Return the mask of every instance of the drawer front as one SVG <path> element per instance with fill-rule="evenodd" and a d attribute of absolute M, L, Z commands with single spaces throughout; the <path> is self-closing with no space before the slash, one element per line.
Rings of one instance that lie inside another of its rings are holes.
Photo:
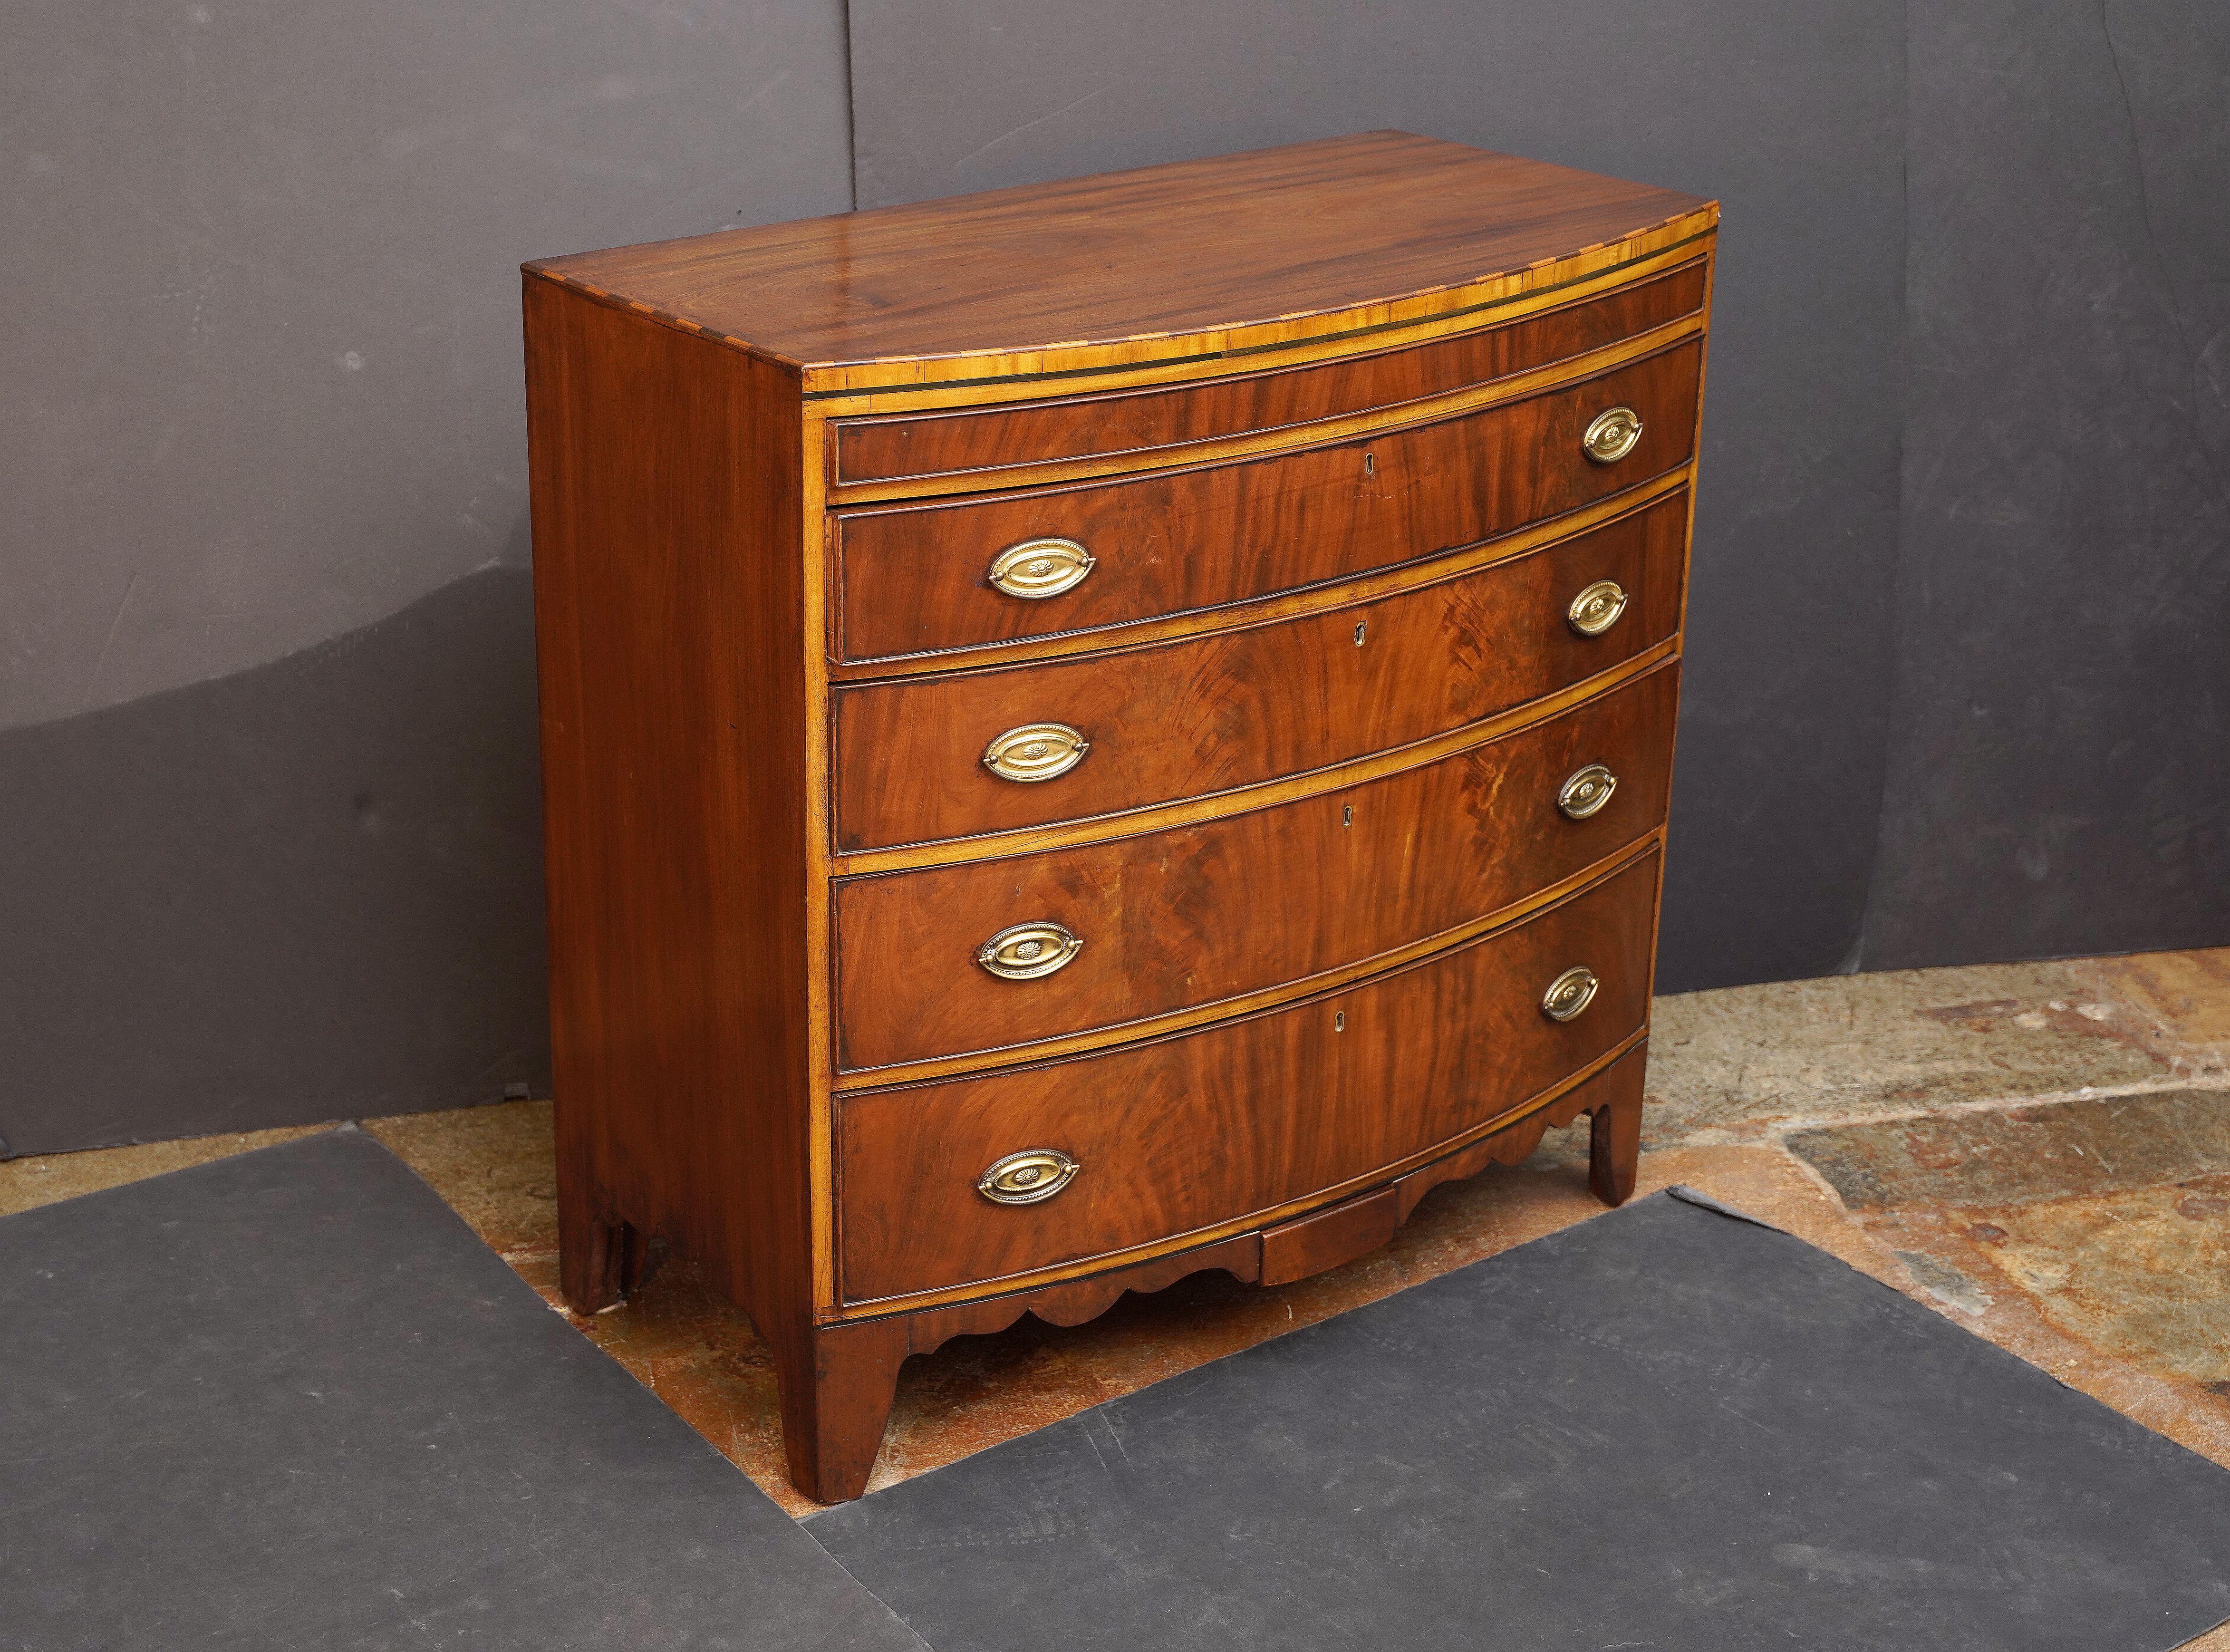
<path fill-rule="evenodd" d="M 1673 636 L 1679 624 L 1688 501 L 1682 489 L 1649 507 L 1561 543 L 1429 586 L 1324 613 L 1091 658 L 841 687 L 834 695 L 836 842 L 846 850 L 942 840 L 1109 814 L 1297 774 L 1447 732 L 1581 681 Z M 1044 778 L 1005 778 L 985 758 L 1007 732 L 1043 725 L 1080 733 L 1084 753 L 1063 771 Z M 1607 580 L 1626 595 L 1616 621 L 1597 635 L 1581 635 L 1568 620 L 1578 594 Z"/>
<path fill-rule="evenodd" d="M 849 484 L 952 475 L 994 467 L 1142 453 L 1183 444 L 1270 430 L 1396 405 L 1569 359 L 1696 313 L 1705 301 L 1705 268 L 1703 260 L 1595 299 L 1457 337 L 1305 367 L 1290 368 L 1147 391 L 1116 392 L 996 408 L 841 421 L 833 426 L 836 480 Z"/>
<path fill-rule="evenodd" d="M 1653 851 L 1639 862 L 1521 925 L 1370 983 L 1203 1031 L 988 1077 L 849 1096 L 839 1101 L 841 1266 L 847 1299 L 861 1301 L 984 1281 L 1098 1257 L 1252 1215 L 1395 1165 L 1520 1104 L 1608 1051 L 1645 1023 L 1660 857 Z M 1080 1166 L 1063 1185 L 1050 1158 L 1015 1193 L 1058 1187 L 1038 1203 L 1000 1204 L 978 1191 L 978 1178 L 1008 1156 L 1034 1150 L 1061 1155 Z M 1552 982 L 1582 966 L 1597 978 L 1592 1000 L 1571 1020 L 1551 1020 L 1541 1006 Z"/>
<path fill-rule="evenodd" d="M 1215 1003 L 1363 962 L 1471 922 L 1610 857 L 1664 823 L 1677 701 L 1678 666 L 1671 664 L 1548 721 L 1430 765 L 1299 802 L 1183 828 L 1036 855 L 849 880 L 836 891 L 838 1062 L 851 1070 L 1008 1047 Z M 979 965 L 978 952 L 995 935 L 1034 925 L 1054 926 L 1082 943 L 1047 973 L 1057 938 L 1018 967 L 996 957 Z M 1598 765 L 1613 778 L 1606 802 L 1582 780 L 1559 801 L 1568 784 Z"/>
<path fill-rule="evenodd" d="M 837 513 L 839 636 L 843 658 L 865 661 L 1095 629 L 1293 590 L 1426 558 L 1575 509 L 1685 463 L 1692 452 L 1702 345 L 1692 342 L 1572 386 L 1469 415 L 1350 442 L 1114 482 Z M 1037 539 L 1070 540 L 1092 559 L 1080 578 L 1050 595 L 1013 595 L 992 583 L 992 565 L 1009 549 Z M 1611 463 L 1589 459 L 1581 440 L 1600 414 L 1623 405 L 1641 416 L 1640 440 Z"/>

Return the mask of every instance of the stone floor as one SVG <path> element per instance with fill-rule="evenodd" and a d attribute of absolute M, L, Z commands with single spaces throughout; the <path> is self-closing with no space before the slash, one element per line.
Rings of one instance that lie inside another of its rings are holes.
<path fill-rule="evenodd" d="M 2230 1467 L 2230 949 L 2112 958 L 1842 977 L 1667 997 L 1655 1006 L 1641 1189 L 1683 1181 L 1796 1233 L 2170 1437 Z M 1436 1190 L 1389 1248 L 1291 1287 L 1260 1289 L 1205 1274 L 1068 1330 L 1027 1319 L 1003 1334 L 960 1339 L 906 1367 L 875 1485 L 905 1478 L 1103 1400 L 1599 1213 L 1584 1184 L 1585 1123 L 1551 1136 L 1528 1165 Z M 756 1333 L 686 1266 L 670 1267 L 624 1307 L 577 1324 L 794 1513 L 811 1508 L 784 1480 L 771 1369 Z M 409 1162 L 555 1307 L 557 1264 L 549 1104 L 527 1102 L 366 1121 L 364 1126 Z M 288 1138 L 287 1130 L 0 1163 L 1 1213 Z M 2230 1652 L 2230 1628 L 2191 1644 Z"/>

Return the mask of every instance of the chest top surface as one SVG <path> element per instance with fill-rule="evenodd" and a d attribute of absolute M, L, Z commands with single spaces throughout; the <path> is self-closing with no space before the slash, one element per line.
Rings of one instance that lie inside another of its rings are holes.
<path fill-rule="evenodd" d="M 1003 358 L 1022 369 L 1048 358 L 1158 339 L 1221 350 L 1272 341 L 1301 318 L 1383 308 L 1372 320 L 1402 319 L 1450 295 L 1647 239 L 1653 248 L 1711 228 L 1717 208 L 1695 196 L 1399 132 L 1379 132 L 1121 172 L 539 261 L 527 269 L 809 371 L 938 358 Z"/>

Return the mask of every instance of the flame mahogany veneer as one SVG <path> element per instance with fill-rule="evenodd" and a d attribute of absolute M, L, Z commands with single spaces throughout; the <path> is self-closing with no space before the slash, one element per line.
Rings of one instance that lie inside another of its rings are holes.
<path fill-rule="evenodd" d="M 792 1476 L 824 1501 L 865 1489 L 903 1358 L 1029 1312 L 1067 1324 L 1209 1266 L 1268 1283 L 1302 1277 L 1383 1242 L 1430 1185 L 1524 1157 L 1550 1123 L 1592 1115 L 1594 1188 L 1613 1204 L 1631 1191 L 1638 1136 L 1717 206 L 1697 198 L 1401 133 L 1382 133 L 529 264 L 525 289 L 564 1291 L 586 1313 L 632 1288 L 654 1242 L 689 1253 L 755 1320 L 776 1359 Z"/>
<path fill-rule="evenodd" d="M 1212 607 L 1416 560 L 1581 507 L 1687 461 L 1692 451 L 1702 346 L 1692 342 L 1580 384 L 1476 413 L 1340 442 L 1119 481 L 885 507 L 835 516 L 843 657 L 860 661 L 1105 626 L 1171 610 Z M 1086 580 L 1067 602 L 1016 602 L 983 583 L 984 549 L 1047 535 L 1123 547 L 1121 581 Z M 1650 410 L 1640 444 L 1614 468 L 1568 462 L 1592 416 L 1621 403 Z"/>
<path fill-rule="evenodd" d="M 1685 492 L 1566 541 L 1420 589 L 1283 621 L 1073 660 L 845 685 L 834 689 L 835 842 L 844 850 L 934 841 L 1127 810 L 1281 778 L 1444 733 L 1615 668 L 1669 642 L 1679 629 L 1688 511 Z M 1056 783 L 1017 785 L 986 770 L 977 758 L 1001 731 L 1051 714 L 1092 732 L 1091 757 Z M 1615 581 L 1628 596 L 1621 621 L 1599 637 L 1575 634 L 1563 612 L 1573 594 L 1601 578 Z"/>
<path fill-rule="evenodd" d="M 1296 802 L 1221 816 L 1192 826 L 1115 836 L 1070 849 L 844 880 L 835 893 L 839 1067 L 849 1072 L 980 1050 L 1015 1049 L 1060 1035 L 1131 1023 L 1327 974 L 1454 931 L 1611 860 L 1665 822 L 1679 670 L 1670 662 L 1569 711 L 1439 760 Z M 951 938 L 1009 909 L 1054 919 L 1091 941 L 1067 966 L 1023 991 L 984 971 L 944 968 Z M 1568 821 L 1555 808 L 1558 786 L 1570 772 L 1600 760 L 1620 777 L 1610 801 L 1588 819 Z M 1259 868 L 1305 886 L 1305 900 L 1286 922 L 1260 923 Z"/>
<path fill-rule="evenodd" d="M 1703 306 L 1706 271 L 1700 258 L 1660 277 L 1615 290 L 1601 299 L 1553 309 L 1527 320 L 1479 329 L 1434 342 L 1333 363 L 1235 377 L 1167 390 L 1086 395 L 991 410 L 969 410 L 841 421 L 831 425 L 834 480 L 848 484 L 914 477 L 964 478 L 969 472 L 1086 455 L 1134 454 L 1256 431 L 1271 430 L 1415 401 L 1576 357 L 1698 313 Z"/>

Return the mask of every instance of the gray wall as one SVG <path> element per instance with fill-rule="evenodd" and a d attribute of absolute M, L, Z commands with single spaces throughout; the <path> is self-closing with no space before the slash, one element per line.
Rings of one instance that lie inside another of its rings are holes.
<path fill-rule="evenodd" d="M 16 0 L 0 74 L 0 277 L 7 278 L 0 535 L 0 1135 L 18 1152 L 474 1100 L 546 1082 L 515 266 L 522 257 L 841 209 L 868 205 L 1390 124 L 1718 196 L 1726 203 L 1661 981 L 1667 990 L 1870 967 L 2230 940 L 2230 15 L 2211 0 L 1912 2 L 1687 0 L 1574 11 L 1545 0 L 506 0 L 81 5 Z"/>
<path fill-rule="evenodd" d="M 548 1085 L 517 268 L 525 257 L 846 209 L 852 199 L 842 0 L 10 0 L 0 71 L 0 1137 L 18 1152 L 464 1103 Z"/>
<path fill-rule="evenodd" d="M 1870 967 L 2230 943 L 2230 9 L 2217 0 L 1917 0 L 1911 9 L 1908 417 L 1905 447 L 1892 761 L 1860 961 Z"/>

